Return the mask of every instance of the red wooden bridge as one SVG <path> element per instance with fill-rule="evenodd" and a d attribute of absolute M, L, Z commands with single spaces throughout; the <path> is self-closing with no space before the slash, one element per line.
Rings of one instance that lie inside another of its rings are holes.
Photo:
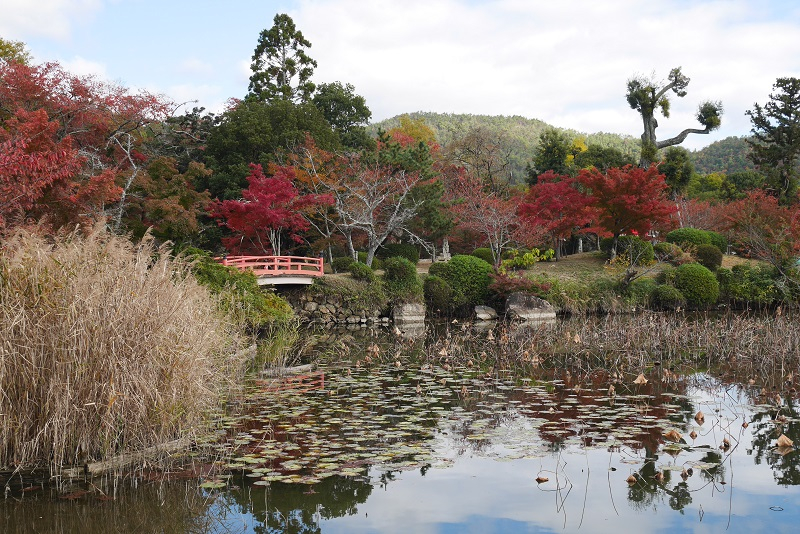
<path fill-rule="evenodd" d="M 312 284 L 314 278 L 323 276 L 323 258 L 318 258 L 294 256 L 226 256 L 218 259 L 223 265 L 236 267 L 241 270 L 252 270 L 257 277 L 259 285 L 298 284 Z"/>

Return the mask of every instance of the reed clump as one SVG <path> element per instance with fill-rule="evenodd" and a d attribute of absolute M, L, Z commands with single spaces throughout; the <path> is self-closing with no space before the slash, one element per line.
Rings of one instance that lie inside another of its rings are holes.
<path fill-rule="evenodd" d="M 123 237 L 111 235 L 98 227 L 88 232 L 46 238 L 30 231 L 21 231 L 5 240 L 0 253 L 0 468 L 48 468 L 53 472 L 64 466 L 100 460 L 190 436 L 206 427 L 209 413 L 220 405 L 221 396 L 243 365 L 237 354 L 237 337 L 233 327 L 220 314 L 212 296 L 191 277 L 188 263 L 158 247 L 147 236 L 138 246 Z"/>

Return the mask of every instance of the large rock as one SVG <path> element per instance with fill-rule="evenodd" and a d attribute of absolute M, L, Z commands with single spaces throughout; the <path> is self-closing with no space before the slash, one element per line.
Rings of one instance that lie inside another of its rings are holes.
<path fill-rule="evenodd" d="M 475 315 L 477 320 L 482 321 L 486 321 L 497 320 L 498 316 L 497 312 L 493 308 L 488 306 L 479 305 L 475 307 Z"/>
<path fill-rule="evenodd" d="M 516 292 L 509 295 L 506 305 L 506 313 L 508 317 L 512 319 L 531 320 L 554 319 L 556 316 L 555 308 L 548 302 L 540 298 L 525 292 Z"/>
<path fill-rule="evenodd" d="M 402 323 L 403 324 L 424 322 L 425 318 L 425 307 L 423 304 L 413 303 L 407 303 L 394 306 L 392 313 L 393 319 L 396 324 Z"/>

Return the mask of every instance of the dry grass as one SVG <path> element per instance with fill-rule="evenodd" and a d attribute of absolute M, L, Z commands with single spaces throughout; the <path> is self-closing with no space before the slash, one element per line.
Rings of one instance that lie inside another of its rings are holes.
<path fill-rule="evenodd" d="M 784 313 L 769 315 L 730 314 L 705 316 L 678 313 L 646 313 L 615 315 L 580 317 L 571 320 L 546 323 L 501 324 L 490 335 L 478 333 L 442 337 L 427 347 L 427 357 L 440 362 L 463 363 L 469 361 L 477 365 L 500 369 L 531 365 L 560 369 L 572 368 L 586 373 L 599 369 L 611 372 L 637 374 L 659 366 L 664 369 L 673 368 L 690 372 L 715 368 L 735 375 L 742 379 L 757 378 L 759 383 L 782 387 L 784 378 L 796 374 L 800 352 L 800 329 L 796 328 L 798 316 Z"/>
<path fill-rule="evenodd" d="M 204 426 L 208 412 L 220 402 L 220 394 L 242 365 L 230 357 L 235 351 L 233 330 L 220 315 L 208 291 L 196 283 L 184 262 L 171 258 L 165 250 L 157 250 L 148 239 L 138 246 L 98 229 L 85 236 L 75 233 L 49 240 L 30 232 L 21 232 L 7 240 L 0 251 L 0 441 L 0 467 L 48 467 L 52 470 L 147 447 L 188 435 Z"/>

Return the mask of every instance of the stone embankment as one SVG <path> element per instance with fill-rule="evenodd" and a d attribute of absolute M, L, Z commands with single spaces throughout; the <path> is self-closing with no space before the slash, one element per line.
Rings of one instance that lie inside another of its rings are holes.
<path fill-rule="evenodd" d="M 384 323 L 388 324 L 390 320 L 387 311 L 378 306 L 371 306 L 347 298 L 347 295 L 310 291 L 297 291 L 285 295 L 301 321 L 306 322 L 325 324 L 347 324 L 351 325 Z"/>

